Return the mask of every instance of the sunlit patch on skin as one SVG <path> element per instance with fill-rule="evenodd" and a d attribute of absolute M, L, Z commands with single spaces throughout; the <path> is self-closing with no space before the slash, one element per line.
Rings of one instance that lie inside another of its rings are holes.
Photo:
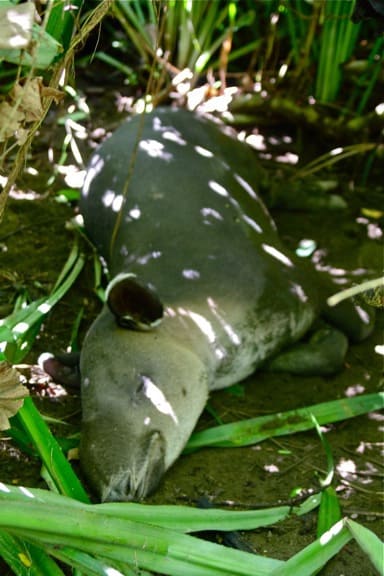
<path fill-rule="evenodd" d="M 139 207 L 138 206 L 134 206 L 133 208 L 129 210 L 129 215 L 133 220 L 137 220 L 140 219 L 141 215 L 141 211 Z"/>
<path fill-rule="evenodd" d="M 106 160 L 109 159 L 103 159 L 100 155 L 96 154 L 92 158 L 85 178 L 82 192 L 85 197 L 88 195 L 90 186 L 94 178 L 100 173 L 104 166 Z"/>
<path fill-rule="evenodd" d="M 200 272 L 196 270 L 190 269 L 184 269 L 182 272 L 182 276 L 187 279 L 190 280 L 194 280 L 200 278 Z"/>
<path fill-rule="evenodd" d="M 121 209 L 124 201 L 124 198 L 122 194 L 120 194 L 115 197 L 112 203 L 111 207 L 113 211 L 114 212 L 118 213 Z"/>
<path fill-rule="evenodd" d="M 358 304 L 357 306 L 356 304 L 355 309 L 358 315 L 364 324 L 369 324 L 370 322 L 370 317 L 366 310 L 365 310 L 361 307 Z"/>
<path fill-rule="evenodd" d="M 294 266 L 292 261 L 285 255 L 273 246 L 263 243 L 262 246 L 263 250 L 270 255 L 278 260 L 282 263 L 287 266 L 292 267 Z"/>
<path fill-rule="evenodd" d="M 304 291 L 301 285 L 292 282 L 291 284 L 290 282 L 290 291 L 296 295 L 297 295 L 300 301 L 303 302 L 308 302 L 309 298 L 308 297 Z"/>
<path fill-rule="evenodd" d="M 215 220 L 222 221 L 223 219 L 222 215 L 216 210 L 212 208 L 208 207 L 203 207 L 200 211 L 204 219 L 203 223 L 208 225 L 212 224 L 212 220 Z"/>
<path fill-rule="evenodd" d="M 211 158 L 213 157 L 213 153 L 209 150 L 200 146 L 197 145 L 194 147 L 196 152 L 202 156 L 209 158 Z"/>
<path fill-rule="evenodd" d="M 161 257 L 162 255 L 161 251 L 153 251 L 140 257 L 136 259 L 136 262 L 141 265 L 146 265 L 151 260 L 157 259 Z"/>
<path fill-rule="evenodd" d="M 241 340 L 237 333 L 233 329 L 231 325 L 227 322 L 219 312 L 218 308 L 215 302 L 212 298 L 208 298 L 207 301 L 210 308 L 215 317 L 216 317 L 231 341 L 234 345 L 238 346 L 241 344 Z"/>
<path fill-rule="evenodd" d="M 234 173 L 234 176 L 237 181 L 241 186 L 252 198 L 256 200 L 258 197 L 256 193 L 250 184 L 246 181 L 239 175 L 236 173 Z"/>
<path fill-rule="evenodd" d="M 168 401 L 163 393 L 154 383 L 148 376 L 142 375 L 141 377 L 143 385 L 143 389 L 144 395 L 148 398 L 158 411 L 162 413 L 171 417 L 175 424 L 178 424 L 178 419 L 171 405 Z"/>
<path fill-rule="evenodd" d="M 242 217 L 245 222 L 253 228 L 256 232 L 261 233 L 262 233 L 262 229 L 257 222 L 245 214 L 243 214 Z"/>
<path fill-rule="evenodd" d="M 209 188 L 219 195 L 224 197 L 228 197 L 229 195 L 227 190 L 222 185 L 215 181 L 211 180 L 208 183 Z"/>
<path fill-rule="evenodd" d="M 214 343 L 216 338 L 214 330 L 210 322 L 203 316 L 199 314 L 183 308 L 179 307 L 178 311 L 182 316 L 186 316 L 190 317 L 199 328 L 205 335 L 210 343 Z"/>
<path fill-rule="evenodd" d="M 167 140 L 171 141 L 183 146 L 187 145 L 187 143 L 176 130 L 167 130 L 163 132 L 162 137 Z"/>
<path fill-rule="evenodd" d="M 151 158 L 159 158 L 166 161 L 170 161 L 172 158 L 172 153 L 166 152 L 164 144 L 157 140 L 151 139 L 141 140 L 139 144 L 139 148 L 148 154 Z"/>
<path fill-rule="evenodd" d="M 112 204 L 116 196 L 116 194 L 113 190 L 107 189 L 104 193 L 102 197 L 102 201 L 103 205 L 107 208 L 111 207 Z"/>

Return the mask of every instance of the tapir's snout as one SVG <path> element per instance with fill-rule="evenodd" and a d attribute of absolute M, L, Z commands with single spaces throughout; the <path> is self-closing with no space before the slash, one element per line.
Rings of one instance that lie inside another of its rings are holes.
<path fill-rule="evenodd" d="M 144 437 L 133 439 L 128 443 L 115 443 L 109 436 L 105 442 L 95 441 L 95 435 L 92 431 L 92 440 L 87 433 L 87 427 L 84 428 L 80 449 L 82 465 L 92 483 L 93 487 L 101 501 L 137 501 L 142 499 L 155 489 L 165 472 L 165 443 L 162 434 L 158 431 L 153 431 Z"/>

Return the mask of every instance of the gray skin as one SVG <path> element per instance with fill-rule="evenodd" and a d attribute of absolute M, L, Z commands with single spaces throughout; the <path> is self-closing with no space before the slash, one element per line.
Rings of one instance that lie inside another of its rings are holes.
<path fill-rule="evenodd" d="M 86 231 L 107 263 L 113 286 L 121 289 L 118 302 L 104 307 L 87 334 L 81 353 L 82 401 L 83 418 L 80 451 L 81 464 L 90 484 L 101 500 L 139 500 L 152 491 L 183 449 L 206 403 L 210 391 L 226 387 L 244 379 L 280 351 L 299 340 L 312 326 L 320 307 L 311 271 L 305 268 L 282 246 L 273 223 L 256 190 L 261 171 L 254 154 L 248 147 L 225 134 L 214 124 L 183 110 L 161 109 L 125 123 L 101 146 L 91 159 L 81 201 Z M 345 350 L 345 338 L 338 333 L 329 348 L 341 350 L 332 366 L 326 362 L 323 373 L 341 367 Z M 316 354 L 306 356 L 306 372 L 322 371 L 316 360 Z M 287 367 L 300 371 L 290 356 Z M 129 273 L 129 286 L 125 290 L 124 277 Z"/>

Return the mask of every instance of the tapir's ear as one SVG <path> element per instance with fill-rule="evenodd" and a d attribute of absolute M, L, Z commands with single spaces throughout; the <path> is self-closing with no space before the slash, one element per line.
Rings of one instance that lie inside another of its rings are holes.
<path fill-rule="evenodd" d="M 107 288 L 106 295 L 109 308 L 114 315 L 118 325 L 124 328 L 142 330 L 148 330 L 154 327 L 161 321 L 163 314 L 163 306 L 156 292 L 148 286 L 139 283 L 135 274 L 118 274 L 110 283 Z"/>

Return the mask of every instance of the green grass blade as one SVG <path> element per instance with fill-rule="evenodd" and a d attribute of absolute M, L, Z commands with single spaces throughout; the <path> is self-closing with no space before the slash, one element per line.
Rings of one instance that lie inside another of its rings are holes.
<path fill-rule="evenodd" d="M 14 312 L 0 321 L 0 359 L 5 359 L 14 363 L 20 363 L 32 346 L 41 324 L 45 317 L 70 288 L 83 268 L 85 260 L 83 255 L 79 251 L 77 243 L 75 243 L 51 294 L 48 297 L 37 300 L 22 308 L 16 307 Z"/>
<path fill-rule="evenodd" d="M 344 526 L 344 522 L 340 521 L 324 534 L 317 540 L 309 545 L 285 562 L 284 564 L 273 571 L 270 576 L 310 576 L 318 571 L 350 541 L 352 537 L 348 529 Z"/>
<path fill-rule="evenodd" d="M 346 523 L 352 535 L 362 549 L 367 555 L 380 574 L 384 574 L 384 544 L 372 531 L 350 519 L 346 519 Z"/>
<path fill-rule="evenodd" d="M 51 503 L 42 502 L 33 496 L 33 491 L 28 489 L 20 490 L 18 497 L 12 498 L 16 490 L 0 484 L 2 499 L 0 510 L 0 526 L 11 533 L 43 545 L 58 546 L 68 546 L 77 550 L 146 569 L 177 576 L 250 576 L 265 576 L 281 565 L 280 561 L 228 548 L 171 530 L 152 525 L 131 521 L 104 513 L 102 506 L 91 506 L 66 498 L 65 505 L 52 504 L 54 496 L 57 500 L 64 497 L 51 494 Z M 24 499 L 20 499 L 19 495 L 23 493 Z"/>
<path fill-rule="evenodd" d="M 312 419 L 312 414 L 320 425 L 337 422 L 341 420 L 348 419 L 368 412 L 382 409 L 384 405 L 384 393 L 375 393 L 322 403 L 299 409 L 218 426 L 193 434 L 187 444 L 185 451 L 187 453 L 202 447 L 210 446 L 221 447 L 231 447 L 251 445 L 269 438 L 308 430 L 314 427 Z"/>
<path fill-rule="evenodd" d="M 66 459 L 59 445 L 41 416 L 30 397 L 25 398 L 23 406 L 12 420 L 16 422 L 30 437 L 32 442 L 40 456 L 51 477 L 52 477 L 59 492 L 85 502 L 89 501 L 86 493 L 68 461 Z"/>
<path fill-rule="evenodd" d="M 164 505 L 154 505 L 131 503 L 105 503 L 93 505 L 92 510 L 121 520 L 146 523 L 182 532 L 188 532 L 210 530 L 220 530 L 224 531 L 253 529 L 274 524 L 284 519 L 290 514 L 291 510 L 290 506 L 280 506 L 262 510 L 236 511 L 211 508 L 207 509 L 199 509 L 186 506 Z M 84 510 L 83 504 L 79 500 L 75 501 L 46 490 L 28 488 L 28 493 L 42 505 L 53 506 L 57 511 L 68 506 L 74 509 Z M 7 485 L 3 485 L 3 491 L 0 490 L 0 501 L 5 502 L 9 500 L 25 502 L 25 494 L 20 488 Z"/>
<path fill-rule="evenodd" d="M 317 536 L 320 537 L 341 519 L 341 513 L 340 504 L 335 490 L 332 486 L 328 486 L 322 491 L 317 526 Z"/>
<path fill-rule="evenodd" d="M 54 561 L 42 550 L 34 545 L 25 542 L 16 537 L 11 535 L 4 531 L 0 531 L 0 555 L 17 576 L 52 576 L 64 576 L 64 574 Z"/>

